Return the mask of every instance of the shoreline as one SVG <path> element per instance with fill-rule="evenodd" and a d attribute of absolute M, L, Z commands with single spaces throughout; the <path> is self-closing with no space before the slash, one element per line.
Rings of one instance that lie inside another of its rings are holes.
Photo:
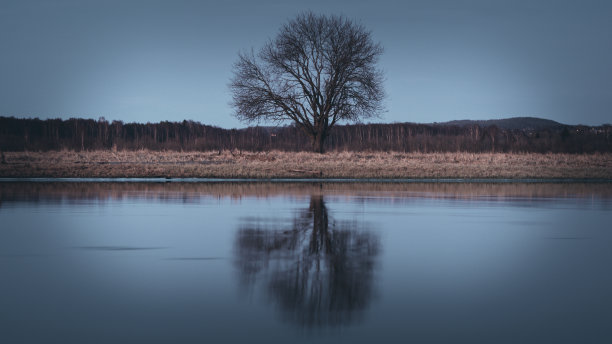
<path fill-rule="evenodd" d="M 376 182 L 298 182 L 291 181 L 273 182 L 260 180 L 247 182 L 232 181 L 216 182 L 114 182 L 78 181 L 74 180 L 67 182 L 0 182 L 0 201 L 38 200 L 53 202 L 62 202 L 68 200 L 89 199 L 104 202 L 110 199 L 136 199 L 141 198 L 154 199 L 164 202 L 177 200 L 196 203 L 209 199 L 254 197 L 258 198 L 279 197 L 310 197 L 314 195 L 324 195 L 332 200 L 336 197 L 353 197 L 365 202 L 375 202 L 384 201 L 380 196 L 396 201 L 420 198 L 494 200 L 502 198 L 518 201 L 528 201 L 532 199 L 564 199 L 587 198 L 612 199 L 612 182 L 561 183 L 555 182 L 481 182 L 477 183 L 463 182 L 412 182 L 408 183 Z"/>
<path fill-rule="evenodd" d="M 0 166 L 0 178 L 72 178 L 117 181 L 115 180 L 141 178 L 164 181 L 197 179 L 201 181 L 318 181 L 341 182 L 351 181 L 426 182 L 457 181 L 472 182 L 480 180 L 484 182 L 507 181 L 542 181 L 551 180 L 585 182 L 592 181 L 609 182 L 612 178 L 612 153 L 579 154 L 493 153 L 411 153 L 389 152 L 331 152 L 324 154 L 301 152 L 234 152 L 230 151 L 198 152 L 142 151 L 98 151 L 4 152 L 5 160 Z"/>
<path fill-rule="evenodd" d="M 383 179 L 347 178 L 343 179 L 339 178 L 256 178 L 149 178 L 131 177 L 125 178 L 121 177 L 113 178 L 67 177 L 0 177 L 0 183 L 153 183 L 157 184 L 170 183 L 182 183 L 186 184 L 195 183 L 221 184 L 224 183 L 255 183 L 284 184 L 288 183 L 309 184 L 316 184 L 320 183 L 331 184 L 370 184 L 374 183 L 391 184 L 422 184 L 433 183 L 456 184 L 461 183 L 484 184 L 574 184 L 580 183 L 591 184 L 612 184 L 612 179 L 576 178 L 539 178 L 521 179 L 495 178 L 486 179 L 484 178 L 451 178 L 403 178 Z"/>

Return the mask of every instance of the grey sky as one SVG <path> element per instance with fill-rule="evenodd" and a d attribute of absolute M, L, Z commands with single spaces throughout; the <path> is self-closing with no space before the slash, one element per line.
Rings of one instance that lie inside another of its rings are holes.
<path fill-rule="evenodd" d="M 232 117 L 228 87 L 232 64 L 240 50 L 261 47 L 266 40 L 273 37 L 282 24 L 304 9 L 326 14 L 343 14 L 364 24 L 385 49 L 380 65 L 386 73 L 387 113 L 375 122 L 439 122 L 456 119 L 484 119 L 517 116 L 537 116 L 572 124 L 580 123 L 594 125 L 612 122 L 612 1 L 324 1 L 109 1 L 63 0 L 58 1 L 2 0 L 0 4 L 0 115 L 24 117 L 83 117 L 145 122 L 191 119 L 227 128 L 245 126 Z"/>

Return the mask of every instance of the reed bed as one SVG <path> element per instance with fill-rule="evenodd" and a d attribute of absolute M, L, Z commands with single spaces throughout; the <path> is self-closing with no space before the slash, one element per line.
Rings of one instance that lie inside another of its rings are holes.
<path fill-rule="evenodd" d="M 142 150 L 138 151 L 98 151 L 4 152 L 5 159 L 0 165 L 0 177 L 52 177 L 115 178 L 150 177 L 177 178 L 253 178 L 257 179 L 280 178 L 358 178 L 362 179 L 417 178 L 506 178 L 513 179 L 534 178 L 538 179 L 551 178 L 612 179 L 612 154 L 556 154 L 516 153 L 411 153 L 389 152 L 331 152 L 324 154 L 274 151 L 261 153 L 228 151 L 198 152 L 152 151 Z"/>

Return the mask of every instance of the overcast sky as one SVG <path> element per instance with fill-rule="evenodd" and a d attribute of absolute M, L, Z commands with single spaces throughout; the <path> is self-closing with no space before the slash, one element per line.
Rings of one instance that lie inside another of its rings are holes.
<path fill-rule="evenodd" d="M 232 117 L 228 84 L 238 51 L 257 48 L 275 35 L 280 26 L 301 11 L 309 10 L 323 14 L 341 14 L 361 22 L 385 48 L 380 64 L 386 75 L 386 113 L 374 122 L 439 122 L 457 119 L 486 119 L 519 116 L 536 116 L 571 124 L 595 125 L 612 122 L 612 1 L 496 1 L 492 0 L 474 1 L 348 1 L 315 0 L 305 1 L 177 1 L 1 0 L 0 5 L 0 116 L 54 118 L 82 117 L 141 122 L 190 119 L 227 128 L 246 126 Z"/>

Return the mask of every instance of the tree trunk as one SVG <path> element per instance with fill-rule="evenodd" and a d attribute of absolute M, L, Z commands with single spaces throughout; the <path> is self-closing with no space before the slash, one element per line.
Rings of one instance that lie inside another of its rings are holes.
<path fill-rule="evenodd" d="M 324 153 L 324 146 L 325 134 L 323 133 L 316 133 L 318 134 L 314 134 L 312 138 L 313 142 L 313 152 L 318 153 Z"/>

